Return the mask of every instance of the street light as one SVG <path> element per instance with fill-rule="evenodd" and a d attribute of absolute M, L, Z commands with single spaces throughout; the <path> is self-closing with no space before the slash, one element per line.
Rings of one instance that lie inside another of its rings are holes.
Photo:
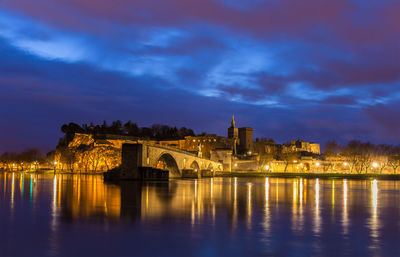
<path fill-rule="evenodd" d="M 375 162 L 371 165 L 375 168 L 377 168 L 379 166 L 377 162 Z"/>
<path fill-rule="evenodd" d="M 34 164 L 35 169 L 37 172 L 38 168 L 38 161 L 35 161 Z"/>
<path fill-rule="evenodd" d="M 56 173 L 56 169 L 57 161 L 54 161 L 53 165 L 54 163 L 54 175 Z"/>

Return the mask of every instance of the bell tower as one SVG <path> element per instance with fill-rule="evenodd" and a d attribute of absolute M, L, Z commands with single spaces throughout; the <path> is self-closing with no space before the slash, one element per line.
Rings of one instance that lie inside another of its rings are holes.
<path fill-rule="evenodd" d="M 238 139 L 239 132 L 237 127 L 235 125 L 234 115 L 232 115 L 232 118 L 231 125 L 228 129 L 228 138 L 234 139 L 233 140 L 233 150 L 235 155 L 237 154 L 236 150 L 236 146 Z"/>

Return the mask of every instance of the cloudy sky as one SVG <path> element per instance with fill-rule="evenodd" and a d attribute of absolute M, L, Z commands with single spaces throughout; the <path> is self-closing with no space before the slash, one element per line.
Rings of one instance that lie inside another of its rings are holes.
<path fill-rule="evenodd" d="M 334 139 L 344 143 L 352 139 L 368 140 L 378 143 L 400 143 L 400 0 L 246 0 L 61 0 L 0 0 L 0 152 L 36 146 L 47 151 L 54 147 L 61 134 L 60 125 L 72 121 L 77 124 L 117 120 L 131 120 L 143 126 L 159 123 L 190 127 L 199 133 L 203 131 L 225 135 L 233 113 L 239 126 L 252 126 L 255 130 L 255 136 L 265 136 L 280 142 L 301 138 L 310 141 L 323 142 Z"/>

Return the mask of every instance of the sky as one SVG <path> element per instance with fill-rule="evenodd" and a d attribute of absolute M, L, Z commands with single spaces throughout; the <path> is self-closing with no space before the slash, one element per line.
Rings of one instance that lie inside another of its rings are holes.
<path fill-rule="evenodd" d="M 297 139 L 322 143 L 334 139 L 342 143 L 355 139 L 377 143 L 400 144 L 400 0 L 246 0 L 112 0 L 0 0 L 0 151 L 19 151 L 31 147 L 38 147 L 46 151 L 53 149 L 62 135 L 60 128 L 63 123 L 74 122 L 78 124 L 118 120 L 137 122 L 139 126 L 148 126 L 155 123 L 194 128 L 196 133 L 207 132 L 225 136 L 233 114 L 238 126 L 254 127 L 254 136 L 272 138 L 279 143 Z"/>

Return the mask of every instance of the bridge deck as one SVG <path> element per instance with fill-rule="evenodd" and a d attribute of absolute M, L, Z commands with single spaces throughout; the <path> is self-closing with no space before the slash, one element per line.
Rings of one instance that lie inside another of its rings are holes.
<path fill-rule="evenodd" d="M 155 147 L 163 149 L 177 152 L 193 156 L 194 157 L 206 160 L 210 160 L 209 159 L 201 157 L 198 157 L 197 154 L 195 154 L 192 152 L 187 151 L 180 149 L 172 147 L 165 146 L 156 144 L 144 143 L 145 144 L 151 147 Z"/>

